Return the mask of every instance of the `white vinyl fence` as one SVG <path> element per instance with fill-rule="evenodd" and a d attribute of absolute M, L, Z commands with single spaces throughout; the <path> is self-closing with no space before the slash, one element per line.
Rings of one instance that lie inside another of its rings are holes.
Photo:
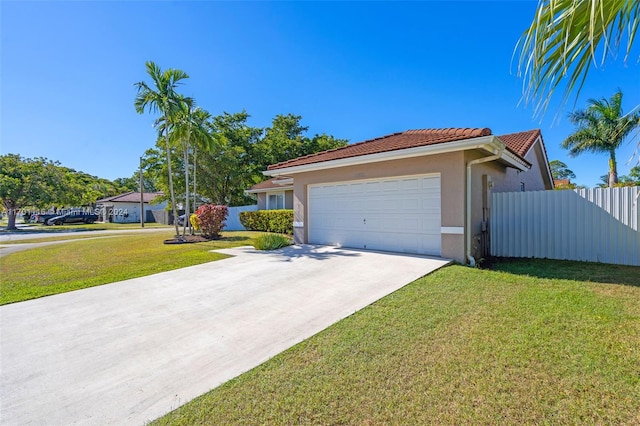
<path fill-rule="evenodd" d="M 228 214 L 225 227 L 223 229 L 227 231 L 241 231 L 245 229 L 240 222 L 239 217 L 239 212 L 250 211 L 257 211 L 257 205 L 250 205 L 246 206 L 228 207 Z"/>
<path fill-rule="evenodd" d="M 493 193 L 491 197 L 491 220 L 490 225 L 491 255 L 509 257 L 527 257 L 574 260 L 640 266 L 640 234 L 639 230 L 640 216 L 640 187 L 625 187 L 623 188 L 604 188 L 569 190 L 502 193 Z"/>

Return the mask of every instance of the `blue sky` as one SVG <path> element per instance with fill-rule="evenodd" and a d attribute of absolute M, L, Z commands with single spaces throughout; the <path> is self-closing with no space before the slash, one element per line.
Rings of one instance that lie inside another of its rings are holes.
<path fill-rule="evenodd" d="M 576 182 L 593 187 L 607 171 L 607 156 L 589 154 L 570 159 L 559 144 L 574 128 L 564 117 L 573 105 L 572 101 L 556 122 L 557 102 L 542 119 L 533 117 L 532 107 L 518 106 L 523 82 L 516 77 L 511 55 L 518 38 L 531 21 L 537 1 L 361 2 L 174 2 L 166 1 L 88 2 L 1 1 L 0 6 L 1 45 L 0 104 L 0 153 L 18 153 L 27 157 L 43 156 L 79 170 L 110 179 L 132 176 L 144 151 L 155 143 L 154 116 L 134 112 L 135 82 L 147 79 L 144 62 L 151 59 L 163 68 L 179 68 L 191 75 L 181 91 L 211 113 L 248 111 L 251 126 L 267 127 L 275 114 L 301 114 L 311 134 L 326 133 L 355 142 L 407 129 L 453 127 L 488 127 L 498 134 L 541 128 L 550 159 L 564 160 L 577 175 Z M 610 97 L 618 87 L 623 90 L 626 111 L 640 103 L 640 66 L 636 55 L 624 65 L 622 58 L 592 70 L 576 106 L 582 109 L 589 98 Z M 636 146 L 630 142 L 618 152 L 620 174 L 626 174 L 635 163 L 627 163 Z"/>

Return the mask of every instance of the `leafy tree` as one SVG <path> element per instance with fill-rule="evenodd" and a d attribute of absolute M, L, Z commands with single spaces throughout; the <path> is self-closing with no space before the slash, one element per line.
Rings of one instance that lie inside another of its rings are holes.
<path fill-rule="evenodd" d="M 631 169 L 629 175 L 625 175 L 619 176 L 619 182 L 614 186 L 618 187 L 635 186 L 640 186 L 640 166 L 636 166 Z M 601 183 L 597 186 L 602 187 L 608 187 L 608 181 L 609 175 L 604 175 L 600 177 Z"/>
<path fill-rule="evenodd" d="M 326 134 L 316 135 L 312 138 L 305 137 L 308 127 L 301 125 L 302 116 L 288 114 L 286 115 L 278 115 L 273 119 L 271 127 L 265 129 L 264 137 L 260 141 L 256 150 L 256 156 L 255 161 L 265 169 L 268 165 L 277 163 L 326 150 L 338 148 L 346 145 L 348 141 L 343 139 L 337 139 Z"/>
<path fill-rule="evenodd" d="M 338 139 L 332 136 L 323 133 L 319 135 L 317 133 L 312 139 L 307 139 L 303 145 L 300 155 L 301 156 L 307 155 L 323 151 L 328 150 L 334 149 L 346 146 L 348 143 L 348 139 Z"/>
<path fill-rule="evenodd" d="M 119 192 L 136 192 L 140 190 L 140 172 L 136 170 L 130 177 L 122 178 L 116 178 L 113 182 L 114 185 L 119 188 Z M 147 171 L 143 169 L 143 186 L 144 192 L 156 192 L 158 191 L 156 182 Z"/>
<path fill-rule="evenodd" d="M 281 162 L 300 156 L 304 142 L 304 134 L 309 128 L 300 124 L 302 117 L 297 115 L 289 114 L 285 115 L 278 115 L 273 119 L 271 127 L 267 128 L 263 137 L 257 145 L 255 161 L 264 166 Z"/>
<path fill-rule="evenodd" d="M 143 81 L 136 83 L 138 92 L 134 102 L 135 108 L 138 113 L 142 114 L 147 110 L 155 113 L 159 112 L 161 116 L 155 124 L 164 123 L 163 131 L 165 139 L 167 160 L 167 170 L 173 215 L 177 219 L 177 214 L 171 165 L 171 151 L 169 134 L 172 121 L 181 109 L 185 98 L 180 96 L 177 92 L 177 88 L 181 81 L 189 77 L 186 73 L 180 70 L 169 68 L 163 72 L 153 61 L 147 61 L 146 66 L 147 72 L 153 81 L 153 88 Z M 176 219 L 174 222 L 176 235 L 179 235 L 178 224 Z"/>
<path fill-rule="evenodd" d="M 625 62 L 630 54 L 640 20 L 640 2 L 636 0 L 540 0 L 531 25 L 522 35 L 514 51 L 519 54 L 518 75 L 525 79 L 524 100 L 536 103 L 536 113 L 543 112 L 547 109 L 551 96 L 561 83 L 567 81 L 562 103 L 566 103 L 571 92 L 577 87 L 576 98 L 582 87 L 592 64 L 604 64 L 609 54 L 614 58 L 622 42 L 626 37 Z M 602 55 L 599 62 L 597 55 Z"/>
<path fill-rule="evenodd" d="M 197 167 L 201 190 L 200 194 L 215 203 L 233 206 L 246 204 L 253 201 L 244 194 L 244 190 L 261 180 L 262 163 L 256 161 L 256 146 L 262 133 L 261 129 L 252 127 L 247 124 L 249 116 L 245 111 L 232 114 L 226 112 L 219 116 L 214 117 L 212 121 L 213 135 L 213 143 L 210 150 L 201 151 Z"/>
<path fill-rule="evenodd" d="M 616 151 L 631 131 L 640 126 L 640 113 L 623 115 L 622 106 L 622 93 L 619 89 L 609 100 L 603 98 L 599 100 L 589 99 L 587 110 L 578 110 L 569 115 L 570 121 L 577 126 L 577 130 L 563 141 L 562 147 L 569 150 L 570 156 L 575 156 L 585 152 L 608 153 L 610 158 L 609 163 L 609 186 L 613 187 L 618 181 L 617 172 Z"/>
<path fill-rule="evenodd" d="M 559 160 L 553 160 L 549 162 L 553 179 L 575 179 L 576 177 L 575 173 L 569 169 L 567 165 L 563 162 Z"/>
<path fill-rule="evenodd" d="M 167 201 L 171 202 L 169 186 L 169 177 L 166 157 L 167 159 L 164 137 L 159 137 L 154 148 L 147 149 L 142 159 L 143 175 L 145 183 L 149 181 L 154 182 L 155 191 L 164 193 L 156 198 L 153 200 L 159 202 Z M 184 170 L 183 159 L 176 147 L 172 147 L 170 156 L 171 158 L 171 166 L 172 170 Z M 176 199 L 183 198 L 184 178 L 184 174 L 177 174 L 173 176 L 174 192 Z M 149 190 L 145 184 L 145 189 Z"/>
<path fill-rule="evenodd" d="M 19 209 L 26 206 L 32 206 L 42 208 L 58 201 L 57 197 L 59 193 L 58 189 L 63 187 L 64 175 L 58 164 L 44 158 L 24 158 L 16 154 L 0 155 L 0 198 L 4 207 L 8 213 L 8 229 L 12 230 L 16 229 L 15 223 L 16 215 Z"/>
<path fill-rule="evenodd" d="M 138 173 L 134 173 L 131 177 L 125 178 L 116 178 L 113 183 L 127 192 L 134 192 L 139 190 L 140 185 Z"/>

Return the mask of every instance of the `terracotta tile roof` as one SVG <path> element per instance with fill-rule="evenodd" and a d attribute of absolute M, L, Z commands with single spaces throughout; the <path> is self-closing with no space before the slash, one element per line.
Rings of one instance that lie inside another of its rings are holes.
<path fill-rule="evenodd" d="M 499 139 L 503 141 L 506 146 L 514 153 L 523 158 L 532 145 L 541 133 L 539 129 L 532 130 L 504 135 L 498 136 Z"/>
<path fill-rule="evenodd" d="M 335 149 L 305 156 L 268 166 L 268 170 L 284 168 L 366 155 L 424 146 L 491 135 L 491 130 L 487 128 L 446 128 L 444 129 L 429 129 L 411 130 L 396 133 Z"/>
<path fill-rule="evenodd" d="M 456 141 L 492 135 L 491 128 L 448 128 L 446 129 L 429 129 L 411 130 L 396 133 L 335 149 L 317 153 L 268 166 L 268 170 L 278 169 L 366 155 Z M 533 144 L 541 134 L 539 129 L 497 136 L 506 145 L 507 149 L 524 160 L 524 156 Z"/>
<path fill-rule="evenodd" d="M 291 186 L 290 182 L 289 184 L 278 183 L 278 181 L 283 180 L 278 178 L 274 178 L 259 183 L 252 186 L 249 190 L 250 191 L 255 190 L 274 189 L 286 187 Z"/>
<path fill-rule="evenodd" d="M 96 201 L 96 203 L 119 202 L 133 202 L 140 203 L 140 192 L 129 192 L 127 193 L 101 199 Z M 143 195 L 143 202 L 148 203 L 154 200 L 158 196 L 162 195 L 162 192 L 156 192 L 152 193 L 144 192 Z"/>

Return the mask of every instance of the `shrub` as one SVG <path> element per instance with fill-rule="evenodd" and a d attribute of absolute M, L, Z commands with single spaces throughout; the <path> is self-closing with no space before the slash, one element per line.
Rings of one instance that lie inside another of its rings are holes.
<path fill-rule="evenodd" d="M 194 214 L 191 214 L 189 219 L 192 227 L 193 227 L 194 230 L 199 231 L 200 229 L 197 216 L 194 212 Z"/>
<path fill-rule="evenodd" d="M 220 232 L 225 225 L 225 222 L 228 215 L 228 207 L 223 205 L 206 204 L 201 206 L 196 210 L 195 214 L 197 217 L 197 223 L 204 237 L 214 239 L 220 237 Z"/>
<path fill-rule="evenodd" d="M 277 249 L 291 245 L 291 239 L 283 235 L 271 233 L 272 234 L 265 234 L 261 235 L 255 239 L 254 246 L 257 250 L 273 250 Z"/>
<path fill-rule="evenodd" d="M 241 212 L 239 216 L 241 224 L 248 230 L 278 233 L 292 235 L 293 233 L 293 210 L 257 210 L 259 211 Z"/>

